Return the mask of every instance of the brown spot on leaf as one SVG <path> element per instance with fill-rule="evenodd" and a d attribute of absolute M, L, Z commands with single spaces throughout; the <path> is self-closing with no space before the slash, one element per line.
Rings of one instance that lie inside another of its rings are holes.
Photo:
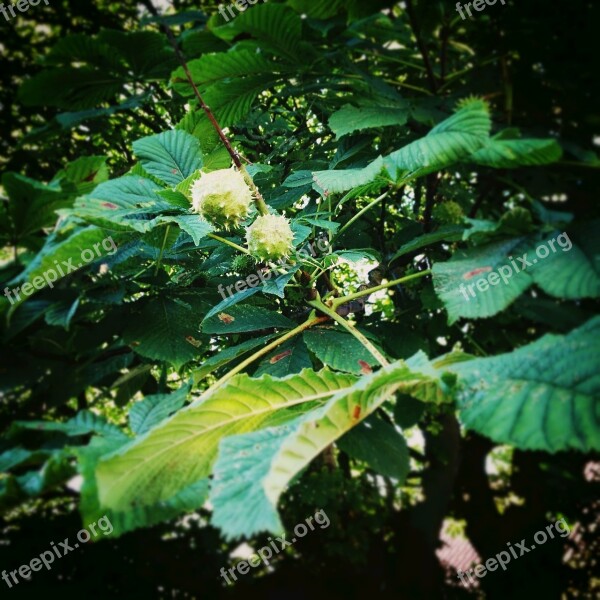
<path fill-rule="evenodd" d="M 270 359 L 270 364 L 274 364 L 278 362 L 287 356 L 291 355 L 292 354 L 292 350 L 286 350 Z"/>
<path fill-rule="evenodd" d="M 359 359 L 358 362 L 361 368 L 362 373 L 367 375 L 372 373 L 373 371 L 369 364 L 364 361 Z"/>
<path fill-rule="evenodd" d="M 224 313 L 219 313 L 218 317 L 220 321 L 226 324 L 229 324 L 235 321 L 234 317 L 228 314 Z"/>
<path fill-rule="evenodd" d="M 354 408 L 352 417 L 353 419 L 357 419 L 360 417 L 361 409 L 360 405 L 356 405 Z"/>
<path fill-rule="evenodd" d="M 482 267 L 468 272 L 463 275 L 463 279 L 467 280 L 472 278 L 482 273 L 486 273 L 493 270 L 491 266 L 485 266 L 487 267 Z"/>
<path fill-rule="evenodd" d="M 201 346 L 201 342 L 193 337 L 191 336 L 186 336 L 186 341 L 192 345 L 197 348 Z"/>
<path fill-rule="evenodd" d="M 118 207 L 118 206 L 110 202 L 102 202 L 102 206 L 112 209 L 117 209 Z"/>

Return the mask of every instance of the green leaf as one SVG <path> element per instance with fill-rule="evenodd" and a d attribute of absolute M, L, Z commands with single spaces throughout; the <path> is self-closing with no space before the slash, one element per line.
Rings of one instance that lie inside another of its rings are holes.
<path fill-rule="evenodd" d="M 122 75 L 115 75 L 108 73 L 103 69 L 88 67 L 75 68 L 70 66 L 45 70 L 25 81 L 19 90 L 18 97 L 25 106 L 52 106 L 68 110 L 81 110 L 95 107 L 102 103 L 114 101 L 123 89 L 128 78 Z"/>
<path fill-rule="evenodd" d="M 57 282 L 69 275 L 69 270 L 64 263 L 70 263 L 76 270 L 86 265 L 81 253 L 86 250 L 94 251 L 94 255 L 98 257 L 93 245 L 103 248 L 102 244 L 108 237 L 104 231 L 93 226 L 78 228 L 71 232 L 65 239 L 58 235 L 59 232 L 46 238 L 46 242 L 43 248 L 29 264 L 25 270 L 11 284 L 37 281 L 38 285 L 33 289 L 42 289 Z M 13 309 L 25 300 L 24 294 L 13 304 Z M 48 274 L 48 278 L 44 278 L 44 274 Z M 54 274 L 50 278 L 50 272 Z"/>
<path fill-rule="evenodd" d="M 133 148 L 143 167 L 147 172 L 166 184 L 173 187 L 180 183 L 202 167 L 203 161 L 199 140 L 192 135 L 180 130 L 171 130 L 159 134 L 140 139 L 133 143 Z"/>
<path fill-rule="evenodd" d="M 204 318 L 204 322 L 221 312 L 230 310 L 228 309 L 233 306 L 253 295 L 261 291 L 261 287 L 254 287 L 243 290 L 225 298 L 209 311 Z M 218 288 L 222 296 L 227 288 L 222 287 Z M 229 286 L 229 289 L 233 289 L 233 286 Z"/>
<path fill-rule="evenodd" d="M 438 171 L 462 160 L 481 148 L 487 141 L 491 127 L 489 108 L 483 100 L 468 100 L 456 113 L 433 128 L 425 137 L 415 141 L 385 158 L 385 166 L 393 179 L 402 179 L 419 177 L 432 172 Z"/>
<path fill-rule="evenodd" d="M 13 235 L 20 239 L 37 232 L 42 228 L 52 226 L 56 223 L 57 217 L 56 211 L 71 206 L 73 202 L 73 197 L 61 191 L 19 174 L 6 171 L 2 176 L 2 185 L 9 198 L 7 210 Z"/>
<path fill-rule="evenodd" d="M 292 374 L 299 373 L 304 369 L 311 368 L 312 364 L 305 344 L 302 337 L 298 336 L 275 349 L 274 351 L 267 355 L 254 374 L 257 377 L 267 373 L 275 377 L 283 377 Z"/>
<path fill-rule="evenodd" d="M 483 100 L 468 100 L 456 113 L 433 128 L 426 136 L 383 158 L 379 157 L 365 168 L 313 172 L 314 180 L 322 189 L 335 193 L 343 192 L 374 181 L 384 166 L 393 180 L 406 181 L 446 168 L 470 156 L 484 145 L 488 139 L 491 126 L 489 108 Z"/>
<path fill-rule="evenodd" d="M 450 261 L 433 265 L 433 279 L 436 292 L 445 305 L 448 312 L 450 324 L 461 318 L 483 318 L 493 316 L 506 308 L 528 288 L 535 283 L 547 293 L 556 297 L 575 299 L 600 296 L 600 242 L 594 233 L 598 228 L 597 221 L 574 227 L 567 233 L 557 234 L 543 240 L 537 235 L 517 238 L 485 245 L 464 251 L 457 251 Z M 488 280 L 479 287 L 478 281 Z M 530 264 L 525 266 L 519 258 Z M 489 279 L 494 274 L 500 276 Z"/>
<path fill-rule="evenodd" d="M 253 51 L 240 50 L 215 54 L 206 54 L 188 63 L 188 67 L 195 84 L 200 88 L 230 79 L 251 75 L 280 72 L 287 67 L 267 59 L 262 55 Z M 181 66 L 171 75 L 174 82 L 174 89 L 180 93 L 191 95 L 193 91 L 184 70 Z"/>
<path fill-rule="evenodd" d="M 303 332 L 304 340 L 309 350 L 325 365 L 335 370 L 339 370 L 359 375 L 369 371 L 371 367 L 377 366 L 378 362 L 366 348 L 352 335 L 331 329 L 316 329 Z"/>
<path fill-rule="evenodd" d="M 447 225 L 441 227 L 434 232 L 425 234 L 417 237 L 400 247 L 399 249 L 390 260 L 390 263 L 407 254 L 428 246 L 441 242 L 451 242 L 460 241 L 464 230 L 464 226 L 452 225 Z"/>
<path fill-rule="evenodd" d="M 463 240 L 468 240 L 477 245 L 494 241 L 506 239 L 510 237 L 517 237 L 526 235 L 535 231 L 536 227 L 533 222 L 533 215 L 529 210 L 519 207 L 517 207 L 503 214 L 499 221 L 480 220 L 465 218 L 465 222 L 471 226 L 465 230 L 463 236 Z"/>
<path fill-rule="evenodd" d="M 116 426 L 107 422 L 105 418 L 89 411 L 85 410 L 80 412 L 74 417 L 65 422 L 49 421 L 16 421 L 12 423 L 9 432 L 9 437 L 14 435 L 18 432 L 24 430 L 32 430 L 48 432 L 61 432 L 68 436 L 80 436 L 92 433 L 100 434 L 108 438 L 112 438 L 116 440 L 121 440 L 125 437 L 121 430 Z"/>
<path fill-rule="evenodd" d="M 248 115 L 256 98 L 263 92 L 277 82 L 279 78 L 270 73 L 266 73 L 217 83 L 209 87 L 204 94 L 205 102 L 210 106 L 222 127 L 231 127 Z"/>
<path fill-rule="evenodd" d="M 352 169 L 338 170 L 318 171 L 313 173 L 314 182 L 321 188 L 331 193 L 340 193 L 369 183 L 376 179 L 383 168 L 384 164 L 383 158 L 379 157 L 363 169 Z"/>
<path fill-rule="evenodd" d="M 437 387 L 443 400 L 449 390 L 437 371 L 420 356 L 414 363 L 432 373 L 424 374 L 411 368 L 403 361 L 398 361 L 358 380 L 352 385 L 341 390 L 329 399 L 325 405 L 292 422 L 256 432 L 228 437 L 221 442 L 212 485 L 210 499 L 214 507 L 212 523 L 221 529 L 227 539 L 253 535 L 262 531 L 280 532 L 282 528 L 276 509 L 278 499 L 290 481 L 322 451 L 372 413 L 386 400 L 398 390 L 426 399 L 433 398 L 432 388 Z"/>
<path fill-rule="evenodd" d="M 169 498 L 192 483 L 208 476 L 217 454 L 219 440 L 224 436 L 240 433 L 286 422 L 321 404 L 339 390 L 348 386 L 356 380 L 351 376 L 332 373 L 326 370 L 318 373 L 306 370 L 300 374 L 278 380 L 266 375 L 257 380 L 244 375 L 237 375 L 222 387 L 206 393 L 197 401 L 141 437 L 100 462 L 96 471 L 101 506 L 118 510 L 125 510 L 134 502 L 138 505 L 150 505 Z"/>
<path fill-rule="evenodd" d="M 154 360 L 165 361 L 179 368 L 187 362 L 198 356 L 197 338 L 199 337 L 199 326 L 203 315 L 208 308 L 208 303 L 201 298 L 192 296 L 184 296 L 185 300 L 181 302 L 177 299 L 164 296 L 146 298 L 136 303 L 133 307 L 133 317 L 123 333 L 124 341 L 132 346 L 135 352 L 140 355 Z"/>
<path fill-rule="evenodd" d="M 170 217 L 161 217 L 160 222 L 175 222 L 185 232 L 191 236 L 195 245 L 198 246 L 201 240 L 214 230 L 213 226 L 198 215 L 182 215 Z"/>
<path fill-rule="evenodd" d="M 403 436 L 390 424 L 373 415 L 342 436 L 337 442 L 338 447 L 352 457 L 365 462 L 374 470 L 381 475 L 399 480 L 397 484 L 402 485 L 409 471 L 409 457 L 408 448 Z"/>
<path fill-rule="evenodd" d="M 397 425 L 404 429 L 411 427 L 417 424 L 425 412 L 427 404 L 423 402 L 405 394 L 398 394 L 396 400 L 394 408 L 394 419 Z"/>
<path fill-rule="evenodd" d="M 159 394 L 147 396 L 141 401 L 134 404 L 129 413 L 129 424 L 131 429 L 135 434 L 140 435 L 145 433 L 157 425 L 171 414 L 180 409 L 184 404 L 191 388 L 190 384 L 186 384 L 174 392 L 166 394 Z"/>
<path fill-rule="evenodd" d="M 172 205 L 156 194 L 162 188 L 146 177 L 129 175 L 99 184 L 91 193 L 78 199 L 70 213 L 91 223 L 110 230 L 123 231 L 131 230 L 143 233 L 150 231 L 159 223 L 158 216 L 163 210 L 172 210 Z"/>
<path fill-rule="evenodd" d="M 280 313 L 268 310 L 262 307 L 246 305 L 244 306 L 234 306 L 227 309 L 227 313 L 223 312 L 204 320 L 202 324 L 202 331 L 206 334 L 210 334 L 223 335 L 275 328 L 293 328 L 295 323 Z"/>
<path fill-rule="evenodd" d="M 223 349 L 215 355 L 204 361 L 199 369 L 193 371 L 194 383 L 197 384 L 209 374 L 221 367 L 240 357 L 259 346 L 263 345 L 274 338 L 276 334 L 264 336 L 259 338 L 247 340 L 240 344 Z"/>
<path fill-rule="evenodd" d="M 76 448 L 74 452 L 78 459 L 78 467 L 84 481 L 81 491 L 80 509 L 84 523 L 98 522 L 104 515 L 108 518 L 113 527 L 110 537 L 118 537 L 127 532 L 143 527 L 150 527 L 184 513 L 199 509 L 205 502 L 208 492 L 208 480 L 204 479 L 191 483 L 169 498 L 151 505 L 140 504 L 133 498 L 129 505 L 124 507 L 120 510 L 114 510 L 100 505 L 95 471 L 99 461 L 103 455 L 116 451 L 123 446 L 123 442 L 116 442 L 95 438 L 86 448 Z"/>
<path fill-rule="evenodd" d="M 598 234 L 600 227 L 600 220 L 578 224 L 568 229 L 568 233 L 563 233 L 558 236 L 558 241 L 563 243 L 562 247 L 556 242 L 557 253 L 550 251 L 549 256 L 543 259 L 539 258 L 531 274 L 535 283 L 548 294 L 557 297 L 570 299 L 593 298 L 600 297 L 600 238 Z M 530 256 L 536 257 L 532 250 Z"/>
<path fill-rule="evenodd" d="M 71 321 L 76 312 L 80 302 L 80 298 L 78 298 L 74 301 L 65 301 L 53 304 L 48 308 L 44 315 L 45 320 L 47 324 L 63 327 L 64 329 L 68 331 L 70 326 Z"/>
<path fill-rule="evenodd" d="M 583 326 L 564 336 L 548 335 L 533 343 L 506 354 L 489 358 L 482 358 L 449 367 L 460 379 L 458 396 L 461 419 L 467 427 L 489 437 L 499 443 L 507 443 L 526 450 L 543 450 L 551 452 L 574 449 L 586 452 L 600 449 L 600 317 L 595 317 Z"/>
<path fill-rule="evenodd" d="M 407 108 L 372 106 L 356 108 L 350 105 L 347 105 L 330 116 L 329 123 L 330 127 L 338 139 L 345 135 L 355 132 L 371 128 L 375 128 L 394 125 L 405 125 L 408 119 L 409 113 Z"/>
<path fill-rule="evenodd" d="M 217 27 L 212 30 L 216 35 L 228 41 L 232 40 L 240 33 L 248 34 L 259 41 L 261 49 L 280 55 L 295 64 L 302 55 L 299 51 L 302 23 L 300 16 L 287 6 L 272 4 L 260 4 L 238 15 L 231 23 L 224 27 Z"/>
<path fill-rule="evenodd" d="M 555 139 L 490 139 L 485 146 L 474 153 L 467 161 L 494 168 L 505 169 L 516 168 L 522 166 L 539 166 L 557 162 L 562 157 L 562 149 Z"/>
<path fill-rule="evenodd" d="M 0 454 L 0 472 L 5 473 L 15 466 L 19 465 L 34 456 L 35 453 L 22 447 L 14 447 Z M 44 452 L 40 452 L 40 456 L 44 456 Z"/>

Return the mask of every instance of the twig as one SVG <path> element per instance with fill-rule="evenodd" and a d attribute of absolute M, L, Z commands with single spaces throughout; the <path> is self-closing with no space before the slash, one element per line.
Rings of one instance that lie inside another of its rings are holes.
<path fill-rule="evenodd" d="M 209 106 L 204 101 L 194 81 L 186 60 L 178 46 L 177 42 L 169 26 L 163 22 L 152 4 L 150 0 L 146 0 L 144 3 L 148 8 L 158 19 L 161 27 L 165 33 L 180 63 L 198 101 L 200 107 L 205 113 L 231 157 L 235 166 L 237 167 L 247 184 L 253 192 L 257 208 L 261 215 L 266 215 L 270 213 L 263 197 L 243 163 L 238 152 L 234 149 L 229 140 L 223 131 Z"/>
<path fill-rule="evenodd" d="M 317 300 L 309 302 L 308 304 L 325 314 L 338 323 L 359 341 L 374 357 L 380 364 L 382 366 L 390 365 L 388 361 L 370 341 L 359 331 L 355 328 L 345 319 L 336 312 L 328 307 L 321 301 L 317 299 Z"/>
<path fill-rule="evenodd" d="M 416 42 L 423 59 L 429 80 L 432 91 L 435 95 L 437 91 L 437 84 L 428 53 L 420 34 L 420 30 L 417 21 L 412 0 L 406 0 L 407 11 L 411 27 L 415 36 Z"/>
<path fill-rule="evenodd" d="M 308 320 L 258 351 L 233 368 L 214 384 L 203 393 L 203 396 L 221 386 L 234 376 L 260 357 L 265 355 L 273 349 L 307 329 L 321 322 L 327 321 L 327 317 L 316 317 L 313 313 Z"/>

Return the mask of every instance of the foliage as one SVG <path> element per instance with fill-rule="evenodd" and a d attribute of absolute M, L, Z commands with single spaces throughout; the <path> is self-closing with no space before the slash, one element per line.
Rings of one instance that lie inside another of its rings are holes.
<path fill-rule="evenodd" d="M 391 555 L 402 557 L 399 529 L 423 533 L 422 566 L 433 560 L 444 516 L 470 520 L 474 512 L 460 503 L 458 454 L 474 444 L 481 460 L 497 445 L 510 444 L 516 465 L 524 451 L 536 451 L 559 489 L 570 476 L 567 462 L 589 460 L 600 452 L 600 392 L 598 211 L 591 198 L 599 163 L 581 129 L 598 123 L 586 106 L 581 113 L 568 92 L 568 76 L 538 70 L 527 80 L 521 63 L 536 55 L 530 42 L 518 38 L 517 7 L 490 9 L 476 18 L 493 25 L 495 47 L 473 23 L 462 22 L 447 3 L 309 2 L 291 0 L 254 5 L 227 23 L 208 2 L 200 12 L 182 1 L 165 17 L 144 1 L 145 18 L 107 1 L 89 5 L 79 26 L 73 6 L 64 16 L 70 27 L 19 58 L 27 67 L 17 88 L 1 93 L 14 100 L 18 145 L 4 150 L 0 220 L 3 289 L 21 286 L 111 237 L 118 250 L 40 285 L 30 297 L 0 298 L 5 355 L 1 371 L 0 505 L 6 513 L 67 496 L 75 474 L 82 478 L 76 501 L 85 524 L 108 514 L 114 525 L 111 545 L 139 534 L 193 512 L 204 543 L 224 565 L 233 541 L 281 533 L 317 507 L 326 507 L 339 528 L 351 521 L 345 540 L 328 539 L 324 556 L 336 556 L 364 544 L 371 554 L 347 559 L 382 564 L 386 581 L 394 581 L 394 568 L 373 549 L 387 541 Z M 471 299 L 460 288 L 478 284 L 493 272 L 562 234 L 572 243 Z M 431 581 L 404 580 L 409 597 L 436 597 L 444 579 L 438 571 Z M 571 502 L 558 497 L 533 516 L 570 512 L 569 519 L 581 518 Z M 556 77 L 554 101 L 536 104 Z M 588 589 L 571 574 L 564 588 Z M 479 551 L 494 555 L 466 526 Z M 425 449 L 415 447 L 415 435 L 423 437 Z"/>

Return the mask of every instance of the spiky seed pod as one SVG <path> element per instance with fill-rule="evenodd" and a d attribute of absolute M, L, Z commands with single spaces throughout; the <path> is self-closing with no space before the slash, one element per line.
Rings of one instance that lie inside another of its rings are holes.
<path fill-rule="evenodd" d="M 208 221 L 222 228 L 228 229 L 239 225 L 240 221 L 248 216 L 253 199 L 252 194 L 241 173 L 233 168 L 217 170 L 204 174 L 193 184 L 191 189 L 193 210 L 204 217 Z"/>
<path fill-rule="evenodd" d="M 433 215 L 436 220 L 443 224 L 461 224 L 465 216 L 462 208 L 457 202 L 451 201 L 446 201 L 436 206 L 433 211 Z"/>
<path fill-rule="evenodd" d="M 253 255 L 260 260 L 277 260 L 288 255 L 292 249 L 292 242 L 294 235 L 286 218 L 282 216 L 272 215 L 259 216 L 247 230 L 247 236 L 248 248 Z"/>
<path fill-rule="evenodd" d="M 252 273 L 256 270 L 256 260 L 252 256 L 246 255 L 241 255 L 234 258 L 232 262 L 232 270 L 241 275 L 248 275 Z"/>

